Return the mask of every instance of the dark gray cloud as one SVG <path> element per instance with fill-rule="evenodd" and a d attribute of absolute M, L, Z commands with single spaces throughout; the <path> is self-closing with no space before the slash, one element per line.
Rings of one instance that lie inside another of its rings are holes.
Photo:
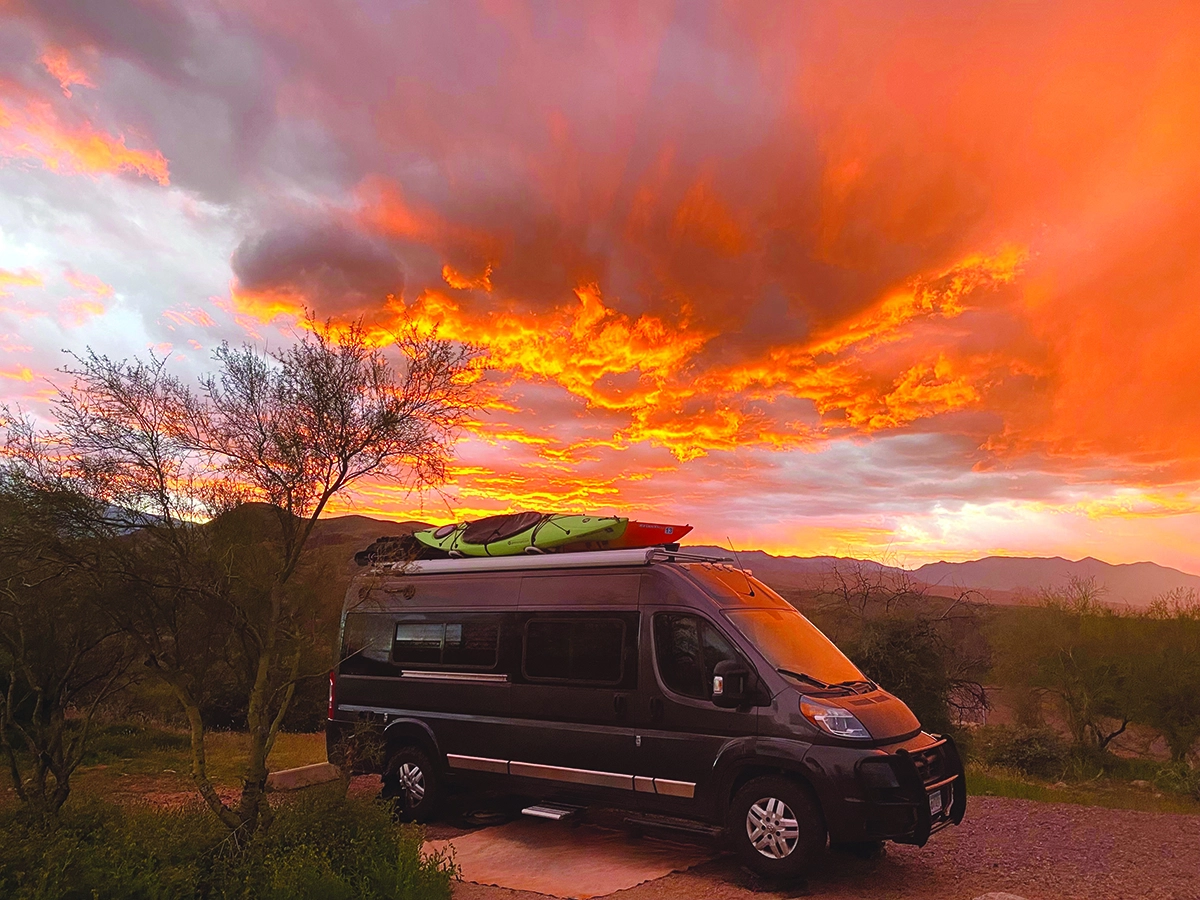
<path fill-rule="evenodd" d="M 336 315 L 357 314 L 379 308 L 389 294 L 403 295 L 404 272 L 396 252 L 386 241 L 368 236 L 330 220 L 318 218 L 311 221 L 296 221 L 244 239 L 234 252 L 231 265 L 240 289 L 253 292 L 277 292 L 301 297 L 321 314 Z"/>

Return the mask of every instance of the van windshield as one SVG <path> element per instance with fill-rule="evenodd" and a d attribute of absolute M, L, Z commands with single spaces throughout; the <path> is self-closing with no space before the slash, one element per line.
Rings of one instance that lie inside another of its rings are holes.
<path fill-rule="evenodd" d="M 753 643 L 773 667 L 800 680 L 815 680 L 826 685 L 866 681 L 865 677 L 849 659 L 826 636 L 801 614 L 793 609 L 746 609 L 742 610 L 727 610 L 725 614 L 744 636 Z"/>

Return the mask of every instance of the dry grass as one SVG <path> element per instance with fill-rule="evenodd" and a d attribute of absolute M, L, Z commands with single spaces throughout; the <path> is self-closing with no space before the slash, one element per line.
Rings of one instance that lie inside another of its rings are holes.
<path fill-rule="evenodd" d="M 1156 812 L 1200 814 L 1200 801 L 1182 794 L 1161 792 L 1134 787 L 1128 782 L 1108 778 L 1069 783 L 1052 783 L 1035 779 L 1013 771 L 970 764 L 967 768 L 968 794 L 1023 799 L 1036 801 Z"/>
<path fill-rule="evenodd" d="M 150 735 L 144 732 L 132 735 L 123 741 L 120 735 L 101 735 L 95 764 L 80 766 L 72 780 L 73 794 L 81 798 L 106 799 L 125 804 L 146 803 L 157 806 L 181 806 L 200 799 L 190 775 L 191 756 L 185 733 L 152 729 Z M 238 788 L 238 764 L 247 743 L 246 735 L 234 732 L 217 732 L 209 735 L 206 744 L 209 774 L 222 794 L 231 793 Z M 279 734 L 271 759 L 271 769 L 280 770 L 326 761 L 324 733 L 302 734 Z M 3 794 L 5 804 L 12 802 L 14 795 L 10 787 Z"/>

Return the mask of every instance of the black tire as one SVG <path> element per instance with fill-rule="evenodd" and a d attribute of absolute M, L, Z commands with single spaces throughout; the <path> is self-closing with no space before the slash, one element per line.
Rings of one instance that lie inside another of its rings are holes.
<path fill-rule="evenodd" d="M 431 821 L 440 809 L 442 798 L 442 787 L 440 775 L 427 755 L 420 749 L 414 746 L 403 746 L 392 755 L 382 777 L 383 786 L 379 798 L 393 801 L 394 815 L 397 821 L 424 823 Z"/>
<path fill-rule="evenodd" d="M 783 776 L 762 776 L 749 781 L 737 791 L 729 809 L 728 829 L 742 863 L 760 876 L 770 879 L 787 879 L 800 876 L 825 848 L 827 834 L 820 808 L 808 787 L 800 782 Z"/>

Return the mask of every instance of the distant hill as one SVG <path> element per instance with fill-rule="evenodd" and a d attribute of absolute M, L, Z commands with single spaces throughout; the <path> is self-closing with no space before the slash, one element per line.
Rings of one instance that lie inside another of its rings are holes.
<path fill-rule="evenodd" d="M 1046 588 L 1065 587 L 1072 578 L 1094 578 L 1107 603 L 1144 608 L 1157 596 L 1175 589 L 1193 589 L 1200 593 L 1200 577 L 1150 562 L 1115 565 L 1091 558 L 1073 561 L 1062 558 L 1010 557 L 992 557 L 958 563 L 942 562 L 927 564 L 906 572 L 910 577 L 927 586 L 931 594 L 953 596 L 964 590 L 980 591 L 991 602 L 1012 603 Z M 842 557 L 803 557 L 775 556 L 759 551 L 739 551 L 737 555 L 743 565 L 776 589 L 816 590 L 828 586 L 836 570 L 847 572 L 856 567 L 865 567 L 869 570 L 899 575 L 906 571 L 872 562 Z M 733 557 L 729 549 L 712 546 L 683 548 Z"/>
<path fill-rule="evenodd" d="M 736 552 L 741 564 L 767 583 L 779 590 L 815 590 L 829 585 L 835 571 L 849 572 L 856 568 L 898 576 L 904 574 L 927 586 L 933 595 L 953 596 L 964 590 L 977 590 L 994 603 L 1012 603 L 1041 589 L 1065 586 L 1072 577 L 1095 579 L 1107 602 L 1145 608 L 1159 594 L 1178 588 L 1200 590 L 1200 577 L 1150 562 L 1114 565 L 1089 557 L 1075 562 L 1059 557 L 990 557 L 962 563 L 936 562 L 909 571 L 855 558 L 822 556 L 814 557 L 774 556 L 758 550 L 743 550 Z M 395 522 L 358 515 L 322 518 L 313 535 L 314 544 L 345 558 L 348 569 L 355 569 L 353 555 L 379 537 L 411 533 L 429 525 L 415 521 Z M 734 553 L 726 548 L 703 545 L 683 547 L 687 550 L 732 557 Z"/>
<path fill-rule="evenodd" d="M 993 557 L 958 563 L 941 562 L 924 565 L 914 570 L 916 577 L 929 584 L 1026 594 L 1036 593 L 1040 589 L 1066 586 L 1072 578 L 1093 579 L 1104 592 L 1105 602 L 1145 607 L 1158 595 L 1179 588 L 1200 591 L 1200 576 L 1148 562 L 1115 565 L 1089 557 L 1076 561 L 1061 558 Z"/>

